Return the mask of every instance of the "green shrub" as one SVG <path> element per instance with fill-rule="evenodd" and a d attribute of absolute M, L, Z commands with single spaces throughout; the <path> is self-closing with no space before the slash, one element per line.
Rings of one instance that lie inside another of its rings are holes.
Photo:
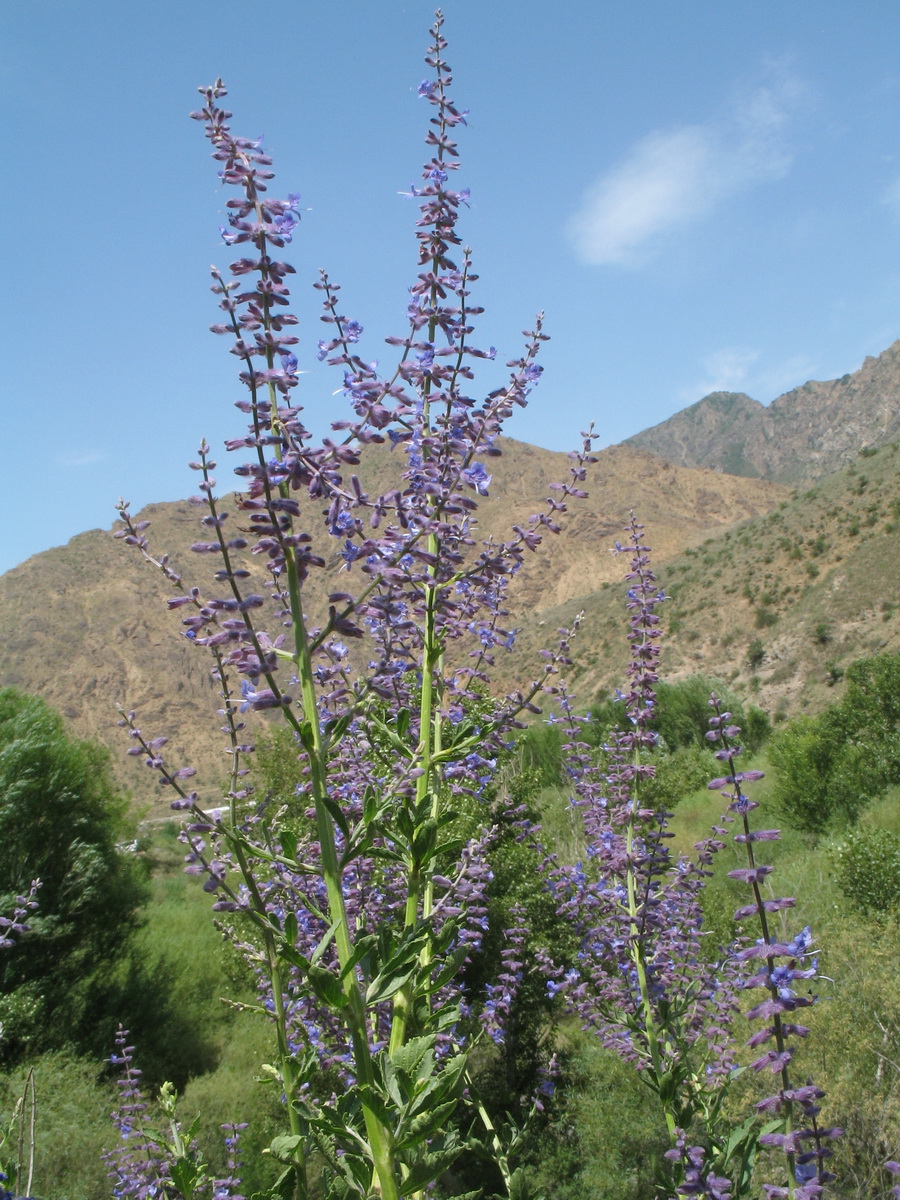
<path fill-rule="evenodd" d="M 746 661 L 752 670 L 756 670 L 761 666 L 765 659 L 765 648 L 760 638 L 754 638 L 749 644 L 746 656 Z"/>
<path fill-rule="evenodd" d="M 900 776 L 900 655 L 887 654 L 857 661 L 846 670 L 847 688 L 843 698 L 817 717 L 801 717 L 790 723 L 773 742 L 771 756 L 777 770 L 775 800 L 782 813 L 798 828 L 813 833 L 855 823 L 863 809 Z"/>
<path fill-rule="evenodd" d="M 835 878 L 840 891 L 852 906 L 864 913 L 884 913 L 900 907 L 900 836 L 886 829 L 866 827 L 853 830 L 832 851 Z"/>

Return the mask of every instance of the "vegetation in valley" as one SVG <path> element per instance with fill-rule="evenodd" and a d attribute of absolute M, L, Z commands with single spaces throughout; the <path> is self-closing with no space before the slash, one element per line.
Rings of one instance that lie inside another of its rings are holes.
<path fill-rule="evenodd" d="M 809 1049 L 831 1122 L 843 1126 L 846 1135 L 836 1144 L 837 1197 L 860 1200 L 888 1195 L 889 1181 L 881 1167 L 900 1137 L 900 1005 L 894 981 L 900 943 L 900 788 L 871 772 L 860 775 L 860 803 L 822 807 L 818 821 L 812 808 L 785 809 L 780 797 L 803 746 L 808 717 L 783 722 L 773 738 L 761 737 L 752 762 L 767 771 L 756 797 L 783 820 L 784 838 L 771 852 L 782 889 L 798 896 L 798 907 L 783 918 L 785 933 L 807 923 L 815 930 L 819 967 Z M 214 1165 L 226 1167 L 220 1124 L 251 1119 L 244 1138 L 249 1188 L 270 1184 L 273 1164 L 261 1153 L 279 1126 L 277 1090 L 263 1079 L 236 1097 L 243 1070 L 262 1052 L 269 1036 L 264 1019 L 225 1005 L 218 998 L 236 977 L 252 1002 L 253 988 L 245 966 L 209 920 L 209 900 L 194 878 L 185 875 L 174 823 L 151 826 L 120 857 L 124 873 L 149 879 L 138 921 L 131 919 L 132 961 L 160 1014 L 156 1021 L 136 1003 L 130 1014 L 150 1086 L 177 1078 L 185 1113 L 203 1113 L 198 1133 Z M 564 1199 L 597 1194 L 608 1200 L 652 1200 L 655 1162 L 666 1148 L 664 1130 L 650 1093 L 619 1059 L 567 1018 L 555 1033 L 560 1065 L 553 1099 L 523 1150 L 535 1190 Z M 63 1030 L 8 1062 L 0 1083 L 0 1111 L 9 1113 L 33 1067 L 37 1098 L 36 1177 L 47 1200 L 93 1200 L 109 1193 L 100 1153 L 114 1142 L 109 1117 L 116 1091 L 104 1056 Z M 686 852 L 720 819 L 724 800 L 698 779 L 716 772 L 710 746 L 693 736 L 691 722 L 712 679 L 662 685 L 671 716 L 657 753 L 662 779 L 673 764 L 662 802 L 674 807 L 675 849 Z M 502 774 L 509 798 L 529 806 L 549 847 L 571 862 L 585 851 L 571 821 L 559 727 L 538 722 L 523 733 Z M 546 944 L 558 936 L 553 909 L 521 861 L 522 847 L 512 836 L 496 849 L 494 905 L 526 904 L 531 930 Z M 552 1028 L 545 995 L 540 988 L 523 999 L 515 1061 L 503 1054 L 483 1065 L 486 1083 L 495 1077 L 498 1112 L 509 1095 L 526 1090 L 535 1059 L 526 1049 Z M 738 932 L 731 915 L 743 897 L 726 872 L 740 862 L 736 848 L 724 850 L 704 899 L 710 943 L 724 943 Z M 290 798 L 295 769 L 290 744 L 279 734 L 263 742 L 259 759 L 265 788 L 273 797 Z M 900 701 L 898 659 L 884 656 L 853 665 L 848 684 L 877 680 L 885 712 Z M 895 724 L 859 720 L 875 763 L 892 752 Z M 619 702 L 613 699 L 594 706 L 587 727 L 598 749 L 609 735 Z M 821 715 L 823 726 L 842 729 L 851 708 L 841 699 Z M 6 984 L 3 1011 L 16 1010 L 16 988 Z M 73 967 L 73 996 L 82 986 Z M 497 967 L 482 963 L 482 978 Z"/>

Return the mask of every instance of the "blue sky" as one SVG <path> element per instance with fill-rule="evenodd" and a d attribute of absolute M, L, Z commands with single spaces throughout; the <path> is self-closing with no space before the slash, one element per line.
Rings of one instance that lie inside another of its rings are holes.
<path fill-rule="evenodd" d="M 509 433 L 551 449 L 568 450 L 591 419 L 608 445 L 650 426 L 715 389 L 744 390 L 764 403 L 808 379 L 841 376 L 900 336 L 900 7 L 892 1 L 779 0 L 445 0 L 454 99 L 470 111 L 459 182 L 473 193 L 461 227 L 480 275 L 481 342 L 498 346 L 498 360 L 518 355 L 522 331 L 543 308 L 549 333 L 544 380 Z M 265 137 L 278 173 L 274 194 L 301 191 L 305 210 L 291 249 L 302 329 L 300 398 L 312 428 L 323 434 L 338 410 L 337 379 L 316 364 L 317 294 L 309 287 L 321 265 L 343 286 L 344 309 L 365 326 L 365 356 L 385 360 L 384 335 L 402 332 L 406 288 L 414 275 L 413 202 L 399 195 L 418 175 L 429 108 L 416 97 L 433 5 L 417 0 L 273 0 L 255 9 L 226 0 L 208 6 L 175 0 L 27 0 L 0 6 L 0 101 L 8 137 L 3 209 L 3 472 L 15 513 L 1 524 L 0 571 L 87 528 L 109 527 L 120 493 L 134 504 L 184 497 L 194 486 L 185 465 L 203 435 L 216 447 L 241 430 L 234 359 L 207 329 L 217 316 L 207 270 L 233 258 L 218 236 L 225 199 L 199 125 L 187 119 L 199 85 L 224 77 L 237 133 Z M 483 390 L 496 385 L 498 367 L 488 367 Z"/>

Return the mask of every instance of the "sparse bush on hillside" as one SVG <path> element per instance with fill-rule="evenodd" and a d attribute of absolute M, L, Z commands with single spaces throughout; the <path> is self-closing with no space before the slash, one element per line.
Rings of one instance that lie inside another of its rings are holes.
<path fill-rule="evenodd" d="M 754 622 L 756 627 L 761 629 L 770 627 L 776 624 L 778 620 L 778 614 L 769 607 L 761 606 L 756 609 L 754 617 Z"/>
<path fill-rule="evenodd" d="M 761 666 L 765 659 L 765 648 L 760 638 L 754 638 L 749 644 L 746 656 L 746 660 L 751 669 L 755 671 Z"/>

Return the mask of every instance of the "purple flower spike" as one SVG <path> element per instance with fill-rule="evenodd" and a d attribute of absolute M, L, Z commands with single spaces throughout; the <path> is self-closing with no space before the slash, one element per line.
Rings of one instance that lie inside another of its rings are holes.
<path fill-rule="evenodd" d="M 777 840 L 781 835 L 775 830 L 751 831 L 748 814 L 756 807 L 740 790 L 747 778 L 762 778 L 762 772 L 733 772 L 709 785 L 731 797 L 729 809 L 739 820 L 740 830 L 733 841 L 745 847 L 748 867 L 730 871 L 728 875 L 750 886 L 754 902 L 737 910 L 736 921 L 757 914 L 762 934 L 755 944 L 742 950 L 740 956 L 746 962 L 757 961 L 762 964 L 744 983 L 745 989 L 762 988 L 766 997 L 747 1012 L 748 1020 L 762 1020 L 766 1024 L 748 1040 L 753 1049 L 770 1044 L 750 1065 L 757 1071 L 769 1070 L 780 1077 L 780 1090 L 756 1104 L 758 1111 L 781 1116 L 792 1132 L 763 1135 L 759 1143 L 783 1149 L 798 1187 L 791 1190 L 765 1185 L 767 1197 L 792 1196 L 797 1200 L 821 1196 L 824 1185 L 834 1177 L 823 1166 L 830 1153 L 823 1143 L 842 1134 L 838 1129 L 821 1129 L 818 1124 L 819 1100 L 825 1095 L 808 1080 L 805 1089 L 794 1086 L 790 1075 L 796 1048 L 787 1041 L 791 1037 L 805 1037 L 809 1029 L 790 1020 L 790 1013 L 814 1004 L 817 997 L 796 992 L 794 981 L 815 979 L 818 969 L 810 926 L 806 926 L 787 943 L 781 943 L 771 934 L 769 915 L 794 905 L 794 898 L 764 899 L 761 886 L 773 868 L 757 862 L 754 848 L 759 842 Z M 729 723 L 731 714 L 722 712 L 718 698 L 713 693 L 709 703 L 715 714 L 709 723 L 724 747 L 725 761 L 733 762 L 741 748 L 734 741 L 741 729 Z M 805 1127 L 796 1128 L 798 1112 L 805 1119 Z M 815 1149 L 805 1150 L 811 1142 Z"/>

